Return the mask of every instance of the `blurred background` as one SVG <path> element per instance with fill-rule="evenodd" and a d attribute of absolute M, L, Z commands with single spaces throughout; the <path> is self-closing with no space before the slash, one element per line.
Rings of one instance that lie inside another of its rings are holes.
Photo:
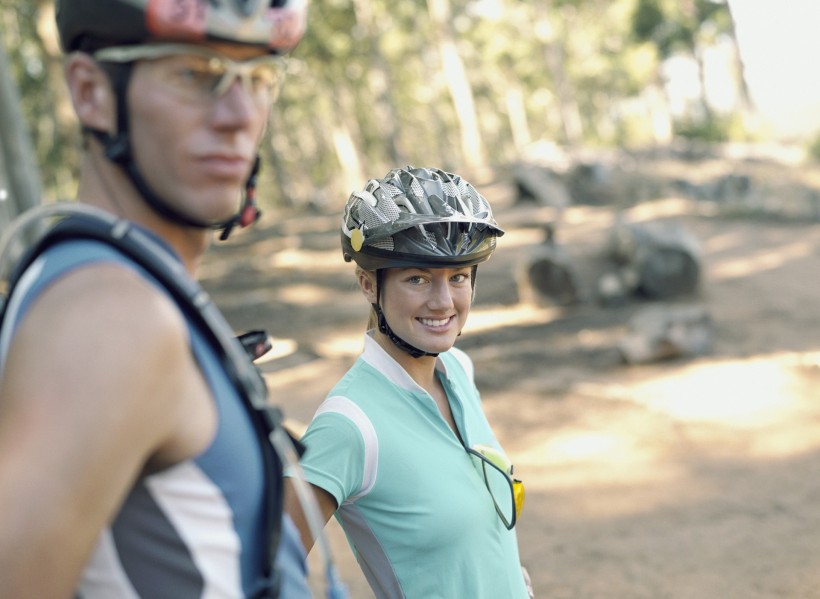
<path fill-rule="evenodd" d="M 752 599 L 820 597 L 820 340 L 820 80 L 813 74 L 820 45 L 818 0 L 430 0 L 421 3 L 377 0 L 313 0 L 307 37 L 290 59 L 290 73 L 262 146 L 261 221 L 211 250 L 201 268 L 201 280 L 236 330 L 268 329 L 275 349 L 258 365 L 297 434 L 360 351 L 368 309 L 339 250 L 339 213 L 350 192 L 398 165 L 437 166 L 462 174 L 489 199 L 506 234 L 492 260 L 481 266 L 474 309 L 458 345 L 472 356 L 486 413 L 528 490 L 518 530 L 522 560 L 532 575 L 536 596 L 554 599 Z M 79 137 L 62 79 L 51 1 L 0 1 L 0 224 L 30 204 L 74 196 Z M 330 523 L 331 541 L 354 599 L 372 598 L 338 527 Z M 321 597 L 321 575 L 312 579 Z"/>
<path fill-rule="evenodd" d="M 321 0 L 312 4 L 307 37 L 293 54 L 283 96 L 272 112 L 271 127 L 262 149 L 265 165 L 260 199 L 267 205 L 338 205 L 365 179 L 399 164 L 431 164 L 476 176 L 559 149 L 665 146 L 676 140 L 715 142 L 788 142 L 816 154 L 820 120 L 820 83 L 813 75 L 813 61 L 820 44 L 814 29 L 820 9 L 812 0 L 786 0 L 775 6 L 764 0 L 564 0 L 521 2 L 510 0 L 433 0 L 403 3 L 374 0 Z M 63 85 L 51 0 L 25 2 L 0 0 L 0 69 L 4 100 L 0 121 L 3 125 L 6 170 L 16 170 L 11 163 L 28 157 L 21 136 L 27 133 L 46 199 L 73 197 L 79 133 Z"/>

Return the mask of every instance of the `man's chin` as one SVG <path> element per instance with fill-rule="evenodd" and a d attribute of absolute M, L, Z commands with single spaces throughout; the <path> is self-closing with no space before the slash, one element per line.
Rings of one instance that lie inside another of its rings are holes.
<path fill-rule="evenodd" d="M 200 203 L 196 211 L 201 215 L 200 218 L 205 221 L 216 225 L 228 222 L 239 215 L 242 205 L 242 200 L 234 195 L 229 197 L 223 196 L 221 197 L 203 198 L 204 201 Z"/>

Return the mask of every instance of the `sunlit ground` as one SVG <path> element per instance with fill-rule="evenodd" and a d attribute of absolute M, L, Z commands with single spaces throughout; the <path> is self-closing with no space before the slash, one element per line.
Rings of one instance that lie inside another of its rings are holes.
<path fill-rule="evenodd" d="M 696 487 L 688 480 L 693 477 L 689 460 L 700 455 L 703 460 L 766 462 L 796 458 L 820 449 L 820 411 L 816 388 L 820 380 L 820 352 L 758 356 L 743 360 L 705 360 L 643 376 L 641 381 L 631 377 L 618 377 L 613 381 L 581 383 L 568 393 L 565 401 L 577 403 L 573 413 L 581 413 L 548 431 L 535 430 L 514 436 L 508 441 L 520 472 L 528 473 L 527 488 L 531 491 L 585 490 L 589 499 L 586 516 L 605 517 L 638 513 L 678 497 L 706 497 L 721 490 L 707 486 Z M 538 417 L 537 399 L 524 397 L 520 409 L 524 412 L 523 423 Z M 503 418 L 509 396 L 498 403 L 491 401 L 488 408 L 494 418 Z M 606 492 L 606 500 L 594 500 L 596 487 Z"/>

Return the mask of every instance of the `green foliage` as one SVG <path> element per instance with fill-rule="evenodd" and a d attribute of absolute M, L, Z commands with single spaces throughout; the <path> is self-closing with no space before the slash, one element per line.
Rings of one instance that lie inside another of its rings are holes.
<path fill-rule="evenodd" d="M 642 144 L 652 141 L 645 90 L 658 88 L 661 60 L 675 52 L 693 53 L 697 46 L 709 45 L 718 32 L 732 32 L 727 3 L 709 0 L 568 0 L 521 2 L 517 0 L 448 0 L 451 17 L 447 20 L 468 80 L 480 134 L 491 164 L 505 164 L 519 159 L 527 143 L 542 140 L 563 142 L 568 130 L 574 134 L 567 142 L 581 144 Z M 385 0 L 315 0 L 311 3 L 307 36 L 291 55 L 291 71 L 279 102 L 272 110 L 271 126 L 262 148 L 264 163 L 260 199 L 267 203 L 304 204 L 317 202 L 321 193 L 334 200 L 349 193 L 343 170 L 359 166 L 363 176 L 381 174 L 398 163 L 433 164 L 459 171 L 467 160 L 459 139 L 461 123 L 444 70 L 441 46 L 443 35 L 430 17 L 428 3 Z M 76 121 L 71 115 L 54 44 L 42 24 L 53 0 L 16 1 L 0 0 L 0 21 L 49 195 L 68 195 L 79 156 Z M 734 135 L 733 126 L 685 121 L 675 127 L 679 134 L 711 139 Z"/>
<path fill-rule="evenodd" d="M 816 132 L 810 140 L 808 144 L 808 154 L 814 162 L 820 162 L 820 132 Z"/>
<path fill-rule="evenodd" d="M 62 81 L 55 80 L 61 73 L 59 58 L 47 51 L 47 42 L 56 47 L 56 40 L 43 40 L 37 29 L 37 22 L 44 10 L 49 14 L 51 7 L 50 2 L 29 2 L 21 3 L 2 0 L 0 4 L 0 25 L 3 29 L 4 39 L 13 77 L 17 81 L 19 94 L 22 99 L 22 112 L 32 139 L 32 143 L 40 160 L 45 196 L 53 198 L 71 195 L 73 190 L 73 173 L 78 161 L 72 146 L 76 141 L 76 127 L 63 121 L 58 114 L 61 96 L 65 104 L 65 90 Z"/>
<path fill-rule="evenodd" d="M 694 119 L 682 119 L 674 123 L 674 135 L 687 139 L 715 143 L 724 142 L 732 139 L 732 130 L 735 123 L 734 119 L 730 116 L 712 116 L 708 118 Z"/>
<path fill-rule="evenodd" d="M 632 16 L 632 22 L 631 24 L 633 37 L 639 42 L 650 42 L 655 41 L 656 36 L 665 22 L 665 16 L 658 0 L 638 0 L 635 10 Z"/>
<path fill-rule="evenodd" d="M 631 34 L 634 40 L 640 43 L 649 43 L 655 46 L 661 59 L 668 58 L 677 52 L 694 53 L 702 38 L 709 36 L 713 38 L 719 33 L 729 33 L 731 28 L 731 20 L 728 3 L 724 0 L 638 0 L 630 21 Z"/>

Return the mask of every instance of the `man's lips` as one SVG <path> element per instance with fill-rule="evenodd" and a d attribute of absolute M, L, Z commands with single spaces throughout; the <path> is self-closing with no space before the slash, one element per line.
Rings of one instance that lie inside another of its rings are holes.
<path fill-rule="evenodd" d="M 198 161 L 204 168 L 207 172 L 207 176 L 224 179 L 244 180 L 250 171 L 251 161 L 243 156 L 226 154 L 213 154 L 201 157 Z"/>

